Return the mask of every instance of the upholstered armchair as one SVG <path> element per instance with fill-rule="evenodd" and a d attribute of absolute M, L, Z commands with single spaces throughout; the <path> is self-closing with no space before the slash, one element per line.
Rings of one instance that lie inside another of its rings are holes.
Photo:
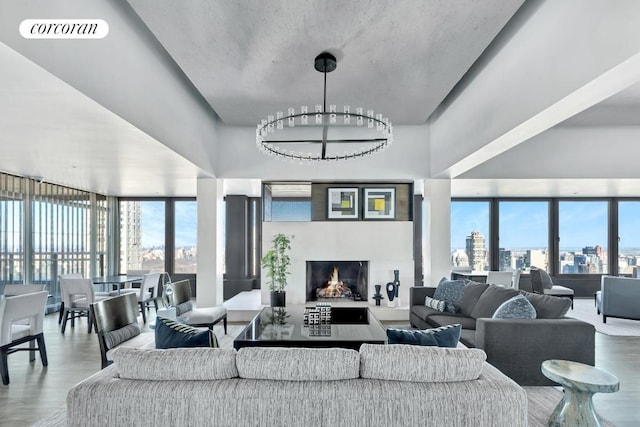
<path fill-rule="evenodd" d="M 48 363 L 43 332 L 43 324 L 45 307 L 48 296 L 48 292 L 43 291 L 7 297 L 0 298 L 0 372 L 3 384 L 6 385 L 10 382 L 8 369 L 7 356 L 17 351 L 30 351 L 30 361 L 35 361 L 35 351 L 39 350 L 42 365 L 46 367 Z M 17 346 L 29 342 L 29 347 L 23 348 Z M 33 344 L 37 343 L 38 347 Z"/>
<path fill-rule="evenodd" d="M 571 308 L 573 309 L 574 290 L 570 288 L 554 284 L 548 273 L 544 270 L 532 266 L 530 273 L 533 293 L 535 293 L 559 297 L 569 298 L 571 301 Z"/>
<path fill-rule="evenodd" d="M 192 326 L 213 328 L 216 323 L 223 321 L 225 335 L 227 332 L 227 309 L 222 305 L 213 307 L 193 308 L 191 300 L 191 288 L 189 280 L 182 280 L 172 283 L 165 284 L 165 292 L 169 305 L 176 308 L 176 314 L 179 318 L 183 319 L 185 323 Z"/>
<path fill-rule="evenodd" d="M 636 320 L 640 320 L 640 306 L 638 303 L 640 300 L 640 279 L 634 278 L 607 276 L 601 276 L 601 290 L 596 293 L 596 301 L 597 313 L 602 315 L 603 323 L 606 323 L 608 317 L 612 317 Z"/>

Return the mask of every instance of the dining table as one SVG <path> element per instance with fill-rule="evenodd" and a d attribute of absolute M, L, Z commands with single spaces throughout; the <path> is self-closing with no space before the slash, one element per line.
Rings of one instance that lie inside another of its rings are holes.
<path fill-rule="evenodd" d="M 113 287 L 117 287 L 117 294 L 120 295 L 122 289 L 126 283 L 138 282 L 142 280 L 144 276 L 138 275 L 105 275 L 107 276 L 94 277 L 91 282 L 95 285 L 111 285 L 111 289 L 108 290 L 113 290 Z"/>

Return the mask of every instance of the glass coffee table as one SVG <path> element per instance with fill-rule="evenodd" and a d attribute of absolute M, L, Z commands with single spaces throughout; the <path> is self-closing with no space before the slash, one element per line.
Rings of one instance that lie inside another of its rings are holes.
<path fill-rule="evenodd" d="M 278 308 L 267 307 L 262 309 L 234 340 L 234 348 L 267 346 L 272 347 L 318 347 L 322 348 L 337 347 L 358 350 L 363 343 L 376 344 L 385 344 L 387 340 L 385 329 L 367 307 L 331 307 L 331 321 L 324 323 L 306 326 L 304 322 L 304 315 L 305 307 L 301 306 Z"/>

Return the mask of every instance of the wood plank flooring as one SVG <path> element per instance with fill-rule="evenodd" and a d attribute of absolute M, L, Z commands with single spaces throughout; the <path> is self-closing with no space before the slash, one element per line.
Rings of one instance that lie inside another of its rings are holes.
<path fill-rule="evenodd" d="M 87 333 L 85 318 L 74 328 L 68 328 L 64 335 L 59 332 L 56 312 L 45 317 L 45 336 L 49 361 L 49 368 L 43 368 L 38 357 L 34 363 L 28 363 L 28 353 L 20 352 L 9 356 L 9 370 L 11 382 L 8 386 L 0 386 L 0 426 L 28 426 L 64 405 L 68 390 L 75 384 L 100 369 L 99 350 L 96 335 Z M 619 427 L 640 426 L 640 352 L 640 337 L 615 337 L 596 333 L 596 365 L 616 375 L 621 380 L 621 388 L 618 393 L 608 394 L 597 394 L 594 399 L 598 413 Z"/>

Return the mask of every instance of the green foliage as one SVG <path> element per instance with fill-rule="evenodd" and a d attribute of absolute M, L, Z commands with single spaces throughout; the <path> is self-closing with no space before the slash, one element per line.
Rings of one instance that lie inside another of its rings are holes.
<path fill-rule="evenodd" d="M 272 248 L 262 257 L 261 266 L 267 269 L 268 285 L 270 291 L 283 291 L 287 283 L 287 277 L 290 273 L 289 269 L 290 265 L 290 258 L 287 253 L 291 248 L 290 242 L 293 236 L 288 236 L 281 233 L 274 236 Z"/>

